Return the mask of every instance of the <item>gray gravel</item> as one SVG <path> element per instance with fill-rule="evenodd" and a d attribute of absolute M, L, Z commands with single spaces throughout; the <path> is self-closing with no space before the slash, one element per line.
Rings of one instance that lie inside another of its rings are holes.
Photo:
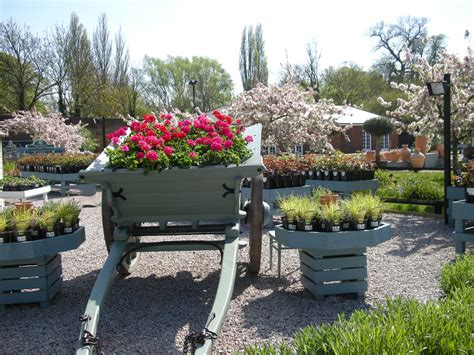
<path fill-rule="evenodd" d="M 241 351 L 246 344 L 287 341 L 296 330 L 311 324 L 320 324 L 334 321 L 339 313 L 351 314 L 354 310 L 370 307 L 388 297 L 399 296 L 426 301 L 441 296 L 438 284 L 440 269 L 443 264 L 455 258 L 451 228 L 444 226 L 442 218 L 400 214 L 387 214 L 384 220 L 392 225 L 393 239 L 368 250 L 369 286 L 365 299 L 333 296 L 321 301 L 314 300 L 304 291 L 299 274 L 299 258 L 296 250 L 283 250 L 282 278 L 278 280 L 275 259 L 273 268 L 269 269 L 268 235 L 264 236 L 261 273 L 256 276 L 247 274 L 248 247 L 240 251 L 237 276 L 233 297 L 227 318 L 215 347 L 216 352 Z M 181 351 L 184 337 L 189 331 L 202 329 L 212 305 L 220 272 L 218 252 L 168 252 L 164 253 L 148 253 L 143 255 L 138 269 L 129 277 L 117 281 L 111 290 L 101 317 L 98 333 L 106 353 L 176 353 Z M 0 353 L 72 353 L 80 326 L 78 318 L 84 311 L 89 294 L 97 275 L 107 256 L 101 226 L 100 207 L 85 207 L 81 213 L 81 220 L 86 229 L 86 242 L 77 249 L 62 254 L 64 281 L 62 290 L 45 310 L 34 304 L 9 306 L 0 311 Z M 242 239 L 248 238 L 247 230 L 243 229 Z"/>

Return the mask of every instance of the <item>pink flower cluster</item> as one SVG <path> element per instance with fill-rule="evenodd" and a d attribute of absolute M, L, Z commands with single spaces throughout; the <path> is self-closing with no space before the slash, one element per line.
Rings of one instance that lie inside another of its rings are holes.
<path fill-rule="evenodd" d="M 223 114 L 218 111 L 213 111 L 214 120 L 205 115 L 179 120 L 176 114 L 163 114 L 158 117 L 151 115 L 144 115 L 143 120 L 131 121 L 127 127 L 122 127 L 107 135 L 114 149 L 108 150 L 109 160 L 124 161 L 122 165 L 126 165 L 125 160 L 131 156 L 135 158 L 138 166 L 155 162 L 162 166 L 187 165 L 199 165 L 203 162 L 219 160 L 219 153 L 226 163 L 234 151 L 243 156 L 249 152 L 245 145 L 253 141 L 252 136 L 243 137 L 244 127 L 240 125 L 240 120 L 234 120 L 229 116 Z"/>

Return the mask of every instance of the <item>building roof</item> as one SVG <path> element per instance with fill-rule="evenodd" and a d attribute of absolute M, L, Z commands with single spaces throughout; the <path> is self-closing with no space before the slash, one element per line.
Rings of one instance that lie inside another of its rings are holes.
<path fill-rule="evenodd" d="M 337 124 L 343 124 L 362 125 L 366 121 L 372 118 L 376 117 L 380 117 L 380 115 L 373 113 L 368 112 L 363 110 L 348 106 L 344 107 L 340 106 L 343 112 L 340 116 L 336 116 Z"/>

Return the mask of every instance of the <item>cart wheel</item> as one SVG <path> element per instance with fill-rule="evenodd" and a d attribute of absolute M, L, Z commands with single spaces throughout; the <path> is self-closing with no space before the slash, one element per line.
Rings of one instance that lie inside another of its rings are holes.
<path fill-rule="evenodd" d="M 251 194 L 251 200 L 249 208 L 249 221 L 250 229 L 249 252 L 250 263 L 249 270 L 252 273 L 258 273 L 260 269 L 261 259 L 262 236 L 264 216 L 263 209 L 263 175 L 261 174 L 253 178 L 252 177 Z"/>
<path fill-rule="evenodd" d="M 116 225 L 112 221 L 113 211 L 108 202 L 107 194 L 105 189 L 102 189 L 102 221 L 104 236 L 105 244 L 109 253 L 114 240 L 113 233 Z M 119 274 L 126 276 L 133 272 L 137 268 L 140 258 L 140 252 L 136 252 L 130 254 L 123 262 L 118 269 Z M 139 237 L 133 237 L 132 240 L 134 242 L 139 242 Z"/>

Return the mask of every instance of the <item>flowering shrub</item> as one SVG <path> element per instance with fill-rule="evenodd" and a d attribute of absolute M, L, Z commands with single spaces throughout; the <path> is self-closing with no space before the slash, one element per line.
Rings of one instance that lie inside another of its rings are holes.
<path fill-rule="evenodd" d="M 351 126 L 341 127 L 337 124 L 336 116 L 343 111 L 336 107 L 331 100 L 321 99 L 315 104 L 312 91 L 302 91 L 297 85 L 289 84 L 280 87 L 276 86 L 265 86 L 258 83 L 255 88 L 239 95 L 229 109 L 230 113 L 240 118 L 247 124 L 262 123 L 263 127 L 262 135 L 263 145 L 271 146 L 276 145 L 280 150 L 289 151 L 292 144 L 310 143 L 313 150 L 321 152 L 330 152 L 334 150 L 330 142 L 330 134 L 341 132 L 348 139 L 345 133 Z"/>
<path fill-rule="evenodd" d="M 81 136 L 80 131 L 86 125 L 77 124 L 75 125 L 66 123 L 67 119 L 63 117 L 60 113 L 50 113 L 45 116 L 37 112 L 23 111 L 13 113 L 13 118 L 2 121 L 0 124 L 0 128 L 15 133 L 25 133 L 31 136 L 33 140 L 42 140 L 57 147 L 64 147 L 67 152 L 78 152 L 81 146 L 84 142 L 84 138 Z"/>
<path fill-rule="evenodd" d="M 252 136 L 242 136 L 245 128 L 240 125 L 240 120 L 235 121 L 230 117 L 222 114 L 218 111 L 213 111 L 214 120 L 204 115 L 193 118 L 179 113 L 162 114 L 158 117 L 151 115 L 144 115 L 142 120 L 130 120 L 127 127 L 122 127 L 106 136 L 111 140 L 112 148 L 107 148 L 106 153 L 109 158 L 109 168 L 125 168 L 132 170 L 143 167 L 146 171 L 153 170 L 159 170 L 170 167 L 177 166 L 188 167 L 221 164 L 238 164 L 249 158 L 251 153 L 246 144 L 253 140 Z"/>

